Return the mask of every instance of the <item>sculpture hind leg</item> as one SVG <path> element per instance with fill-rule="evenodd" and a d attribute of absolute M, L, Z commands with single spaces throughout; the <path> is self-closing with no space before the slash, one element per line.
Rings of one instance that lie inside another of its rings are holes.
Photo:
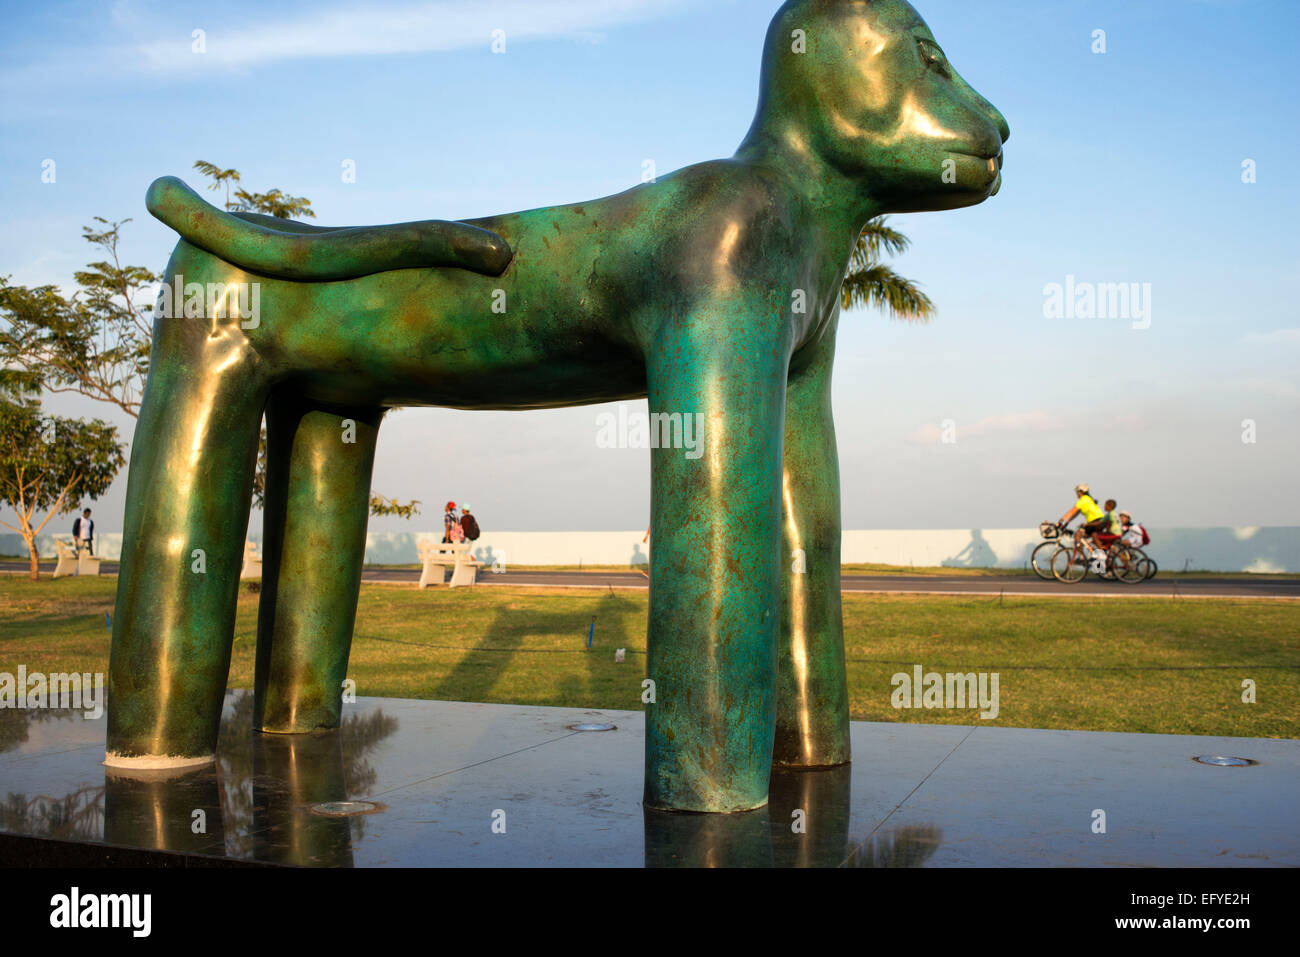
<path fill-rule="evenodd" d="M 791 376 L 787 392 L 784 449 L 782 591 L 780 655 L 774 761 L 778 766 L 811 767 L 840 765 L 850 761 L 848 698 L 845 667 L 840 582 L 841 544 L 840 497 L 837 450 L 831 408 L 831 374 L 835 335 L 824 336 L 810 362 Z"/>
<path fill-rule="evenodd" d="M 227 677 L 261 417 L 268 389 L 246 340 L 237 326 L 210 326 L 201 319 L 162 319 L 156 324 L 151 370 L 132 447 L 108 681 L 107 765 L 172 766 L 209 761 L 214 754 Z"/>
<path fill-rule="evenodd" d="M 255 726 L 266 732 L 296 733 L 338 728 L 341 716 L 341 696 L 355 620 L 365 546 L 372 468 L 382 409 L 327 409 L 309 406 L 286 391 L 273 395 L 267 409 L 268 451 L 263 554 L 263 584 L 259 612 L 255 688 Z"/>

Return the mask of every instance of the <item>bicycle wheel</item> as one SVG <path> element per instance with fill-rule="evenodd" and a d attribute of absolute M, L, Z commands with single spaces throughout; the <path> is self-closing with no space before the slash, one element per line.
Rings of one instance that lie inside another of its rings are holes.
<path fill-rule="evenodd" d="M 1107 561 L 1107 568 L 1122 582 L 1128 584 L 1134 584 L 1144 581 L 1146 577 L 1145 569 L 1141 566 L 1141 558 L 1135 550 L 1128 546 L 1116 544 L 1111 547 Z"/>
<path fill-rule="evenodd" d="M 1046 541 L 1035 548 L 1031 556 L 1031 566 L 1034 572 L 1039 578 L 1049 581 L 1054 579 L 1052 568 L 1052 559 L 1055 551 L 1061 547 L 1056 541 Z"/>
<path fill-rule="evenodd" d="M 1141 563 L 1143 567 L 1146 580 L 1150 580 L 1156 576 L 1158 569 L 1157 563 L 1142 551 L 1142 559 Z"/>
<path fill-rule="evenodd" d="M 1081 581 L 1087 576 L 1089 559 L 1084 549 L 1076 548 L 1062 548 L 1055 552 L 1052 558 L 1052 568 L 1054 576 L 1058 581 L 1069 584 L 1077 583 Z"/>

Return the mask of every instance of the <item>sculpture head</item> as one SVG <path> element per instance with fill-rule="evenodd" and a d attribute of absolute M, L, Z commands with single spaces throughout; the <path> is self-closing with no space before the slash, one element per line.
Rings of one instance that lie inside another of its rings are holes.
<path fill-rule="evenodd" d="M 775 16 L 767 36 L 758 115 L 745 146 L 774 138 L 779 148 L 809 155 L 855 184 L 879 212 L 905 212 L 948 209 L 978 204 L 1000 188 L 1001 146 L 1010 134 L 1005 118 L 954 70 L 925 22 L 906 0 L 789 0 Z"/>

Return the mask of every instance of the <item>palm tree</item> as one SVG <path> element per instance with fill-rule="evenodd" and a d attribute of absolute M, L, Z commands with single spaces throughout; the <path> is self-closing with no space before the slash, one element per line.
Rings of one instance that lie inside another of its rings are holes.
<path fill-rule="evenodd" d="M 193 167 L 212 180 L 208 188 L 215 191 L 224 186 L 226 199 L 225 206 L 229 212 L 254 212 L 267 214 L 280 219 L 291 219 L 301 217 L 315 218 L 315 213 L 310 209 L 311 203 L 309 199 L 289 195 L 276 188 L 266 193 L 251 192 L 241 187 L 241 174 L 233 168 L 223 169 L 212 163 L 202 160 L 194 162 Z M 230 191 L 232 183 L 239 186 L 232 201 Z"/>
<path fill-rule="evenodd" d="M 868 221 L 857 241 L 851 256 L 849 268 L 841 289 L 842 309 L 858 306 L 880 307 L 895 318 L 911 321 L 926 321 L 936 313 L 933 303 L 914 282 L 901 276 L 890 268 L 878 262 L 882 254 L 897 255 L 906 250 L 911 243 L 903 234 L 887 225 L 888 216 L 877 216 Z"/>

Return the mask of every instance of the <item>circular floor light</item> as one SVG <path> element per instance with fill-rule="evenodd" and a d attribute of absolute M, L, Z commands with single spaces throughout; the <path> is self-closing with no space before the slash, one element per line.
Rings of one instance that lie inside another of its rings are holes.
<path fill-rule="evenodd" d="M 604 723 L 585 722 L 568 726 L 569 730 L 577 732 L 601 732 L 615 730 L 616 726 L 612 724 Z"/>
<path fill-rule="evenodd" d="M 1234 756 L 1210 755 L 1201 755 L 1194 758 L 1196 762 L 1208 765 L 1222 767 L 1242 767 L 1255 765 L 1259 762 L 1253 760 Z"/>

